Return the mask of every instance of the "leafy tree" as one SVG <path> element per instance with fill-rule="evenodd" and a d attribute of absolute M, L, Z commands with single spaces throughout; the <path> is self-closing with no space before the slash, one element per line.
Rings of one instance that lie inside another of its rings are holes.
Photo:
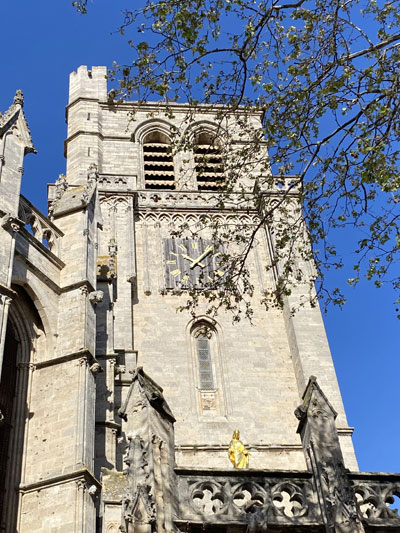
<path fill-rule="evenodd" d="M 238 184 L 238 178 L 246 168 L 254 177 L 254 206 L 259 212 L 259 220 L 244 229 L 220 227 L 214 220 L 213 230 L 220 240 L 236 242 L 237 254 L 223 254 L 227 275 L 222 279 L 219 294 L 209 290 L 211 312 L 222 304 L 232 309 L 239 318 L 243 303 L 248 315 L 252 314 L 248 296 L 252 291 L 245 261 L 261 227 L 265 225 L 273 230 L 274 262 L 269 266 L 275 277 L 275 289 L 265 297 L 265 305 L 281 304 L 298 283 L 309 283 L 311 302 L 315 296 L 312 283 L 316 279 L 317 293 L 327 302 L 344 303 L 344 297 L 339 289 L 328 292 L 324 285 L 324 273 L 329 266 L 342 267 L 334 242 L 338 230 L 350 227 L 357 229 L 353 278 L 347 281 L 354 286 L 364 275 L 379 287 L 384 283 L 392 283 L 397 292 L 400 287 L 400 277 L 394 266 L 399 257 L 399 213 L 400 53 L 400 2 L 368 0 L 299 1 L 255 0 L 146 0 L 142 8 L 125 11 L 120 31 L 130 36 L 133 60 L 130 65 L 115 65 L 109 76 L 120 81 L 114 96 L 121 99 L 134 95 L 144 99 L 164 98 L 166 102 L 187 101 L 198 111 L 200 104 L 214 105 L 221 124 L 228 113 L 237 112 L 237 120 L 247 135 L 244 147 L 236 154 L 226 141 L 227 179 L 225 193 L 221 198 L 221 208 L 234 198 L 237 206 L 250 201 Z M 304 264 L 311 256 L 311 248 L 306 244 L 304 219 L 316 264 L 316 276 L 305 272 Z M 262 116 L 262 130 L 255 130 L 250 123 L 255 113 Z M 82 12 L 86 11 L 86 0 L 73 3 Z M 177 141 L 174 149 L 180 149 L 189 140 Z M 199 293 L 193 290 L 191 296 L 196 301 Z M 266 191 L 280 191 L 272 197 Z"/>

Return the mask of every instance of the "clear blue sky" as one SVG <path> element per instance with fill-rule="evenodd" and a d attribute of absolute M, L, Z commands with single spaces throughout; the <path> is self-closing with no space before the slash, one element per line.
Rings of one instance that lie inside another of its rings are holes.
<path fill-rule="evenodd" d="M 0 109 L 3 113 L 11 103 L 16 89 L 21 88 L 25 95 L 25 111 L 38 154 L 26 156 L 23 183 L 23 194 L 46 213 L 46 184 L 55 181 L 59 173 L 64 172 L 63 142 L 66 136 L 65 109 L 67 101 L 69 73 L 82 64 L 111 66 L 114 59 L 120 62 L 128 61 L 130 50 L 125 39 L 116 32 L 122 16 L 120 12 L 128 3 L 137 6 L 132 0 L 92 0 L 89 4 L 89 15 L 82 16 L 76 13 L 69 0 L 46 1 L 42 0 L 1 0 L 0 5 L 1 30 L 0 35 L 1 56 L 0 61 Z M 350 425 L 355 426 L 354 441 L 361 471 L 400 471 L 398 403 L 397 391 L 400 373 L 399 341 L 400 321 L 395 318 L 394 294 L 385 288 L 378 290 L 362 282 L 356 289 L 347 288 L 348 303 L 343 310 L 331 308 L 325 318 L 326 327 Z M 327 280 L 333 287 L 338 281 L 338 274 L 330 273 Z"/>

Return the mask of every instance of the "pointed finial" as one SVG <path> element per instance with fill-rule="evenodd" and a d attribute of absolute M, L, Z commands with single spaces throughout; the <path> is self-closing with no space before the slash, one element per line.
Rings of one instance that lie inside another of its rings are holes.
<path fill-rule="evenodd" d="M 22 107 L 23 107 L 24 103 L 24 97 L 23 93 L 21 89 L 18 89 L 15 94 L 13 102 L 15 105 L 18 104 Z"/>

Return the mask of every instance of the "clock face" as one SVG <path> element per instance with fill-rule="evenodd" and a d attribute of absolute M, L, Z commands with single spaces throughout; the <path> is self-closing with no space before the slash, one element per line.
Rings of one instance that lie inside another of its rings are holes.
<path fill-rule="evenodd" d="M 166 280 L 166 289 L 173 289 L 195 287 L 195 288 L 212 287 L 218 280 L 224 276 L 224 272 L 219 265 L 219 260 L 222 255 L 221 251 L 215 249 L 211 241 L 204 239 L 164 239 L 164 253 Z"/>

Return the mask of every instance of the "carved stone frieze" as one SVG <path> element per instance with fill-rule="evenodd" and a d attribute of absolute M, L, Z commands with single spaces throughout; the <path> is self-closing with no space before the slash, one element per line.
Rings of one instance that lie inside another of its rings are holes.
<path fill-rule="evenodd" d="M 100 195 L 100 203 L 103 210 L 114 210 L 123 209 L 127 210 L 129 207 L 129 201 L 127 196 L 123 196 L 118 194 L 115 194 L 110 196 L 106 196 Z"/>
<path fill-rule="evenodd" d="M 129 184 L 133 183 L 132 184 L 136 183 L 136 176 L 130 176 L 114 175 L 100 174 L 98 180 L 99 186 L 103 189 L 118 189 L 125 190 Z"/>
<path fill-rule="evenodd" d="M 220 213 L 215 214 L 189 213 L 181 213 L 162 211 L 152 212 L 142 211 L 138 213 L 138 220 L 149 225 L 169 227 L 170 230 L 175 231 L 184 226 L 191 231 L 198 231 L 207 227 L 225 226 L 230 227 L 234 225 L 240 225 L 245 232 L 247 228 L 250 232 L 255 226 L 259 224 L 259 217 L 255 214 L 240 214 L 232 215 Z"/>
<path fill-rule="evenodd" d="M 239 194 L 232 194 L 228 195 L 219 193 L 210 192 L 208 193 L 196 191 L 152 191 L 142 191 L 138 192 L 138 208 L 147 207 L 160 208 L 164 207 L 171 208 L 179 208 L 204 209 L 216 208 L 220 206 L 222 201 L 224 208 L 232 208 L 237 209 L 239 197 L 240 198 L 243 209 L 254 209 L 253 199 L 253 195 L 248 194 L 245 199 Z"/>

